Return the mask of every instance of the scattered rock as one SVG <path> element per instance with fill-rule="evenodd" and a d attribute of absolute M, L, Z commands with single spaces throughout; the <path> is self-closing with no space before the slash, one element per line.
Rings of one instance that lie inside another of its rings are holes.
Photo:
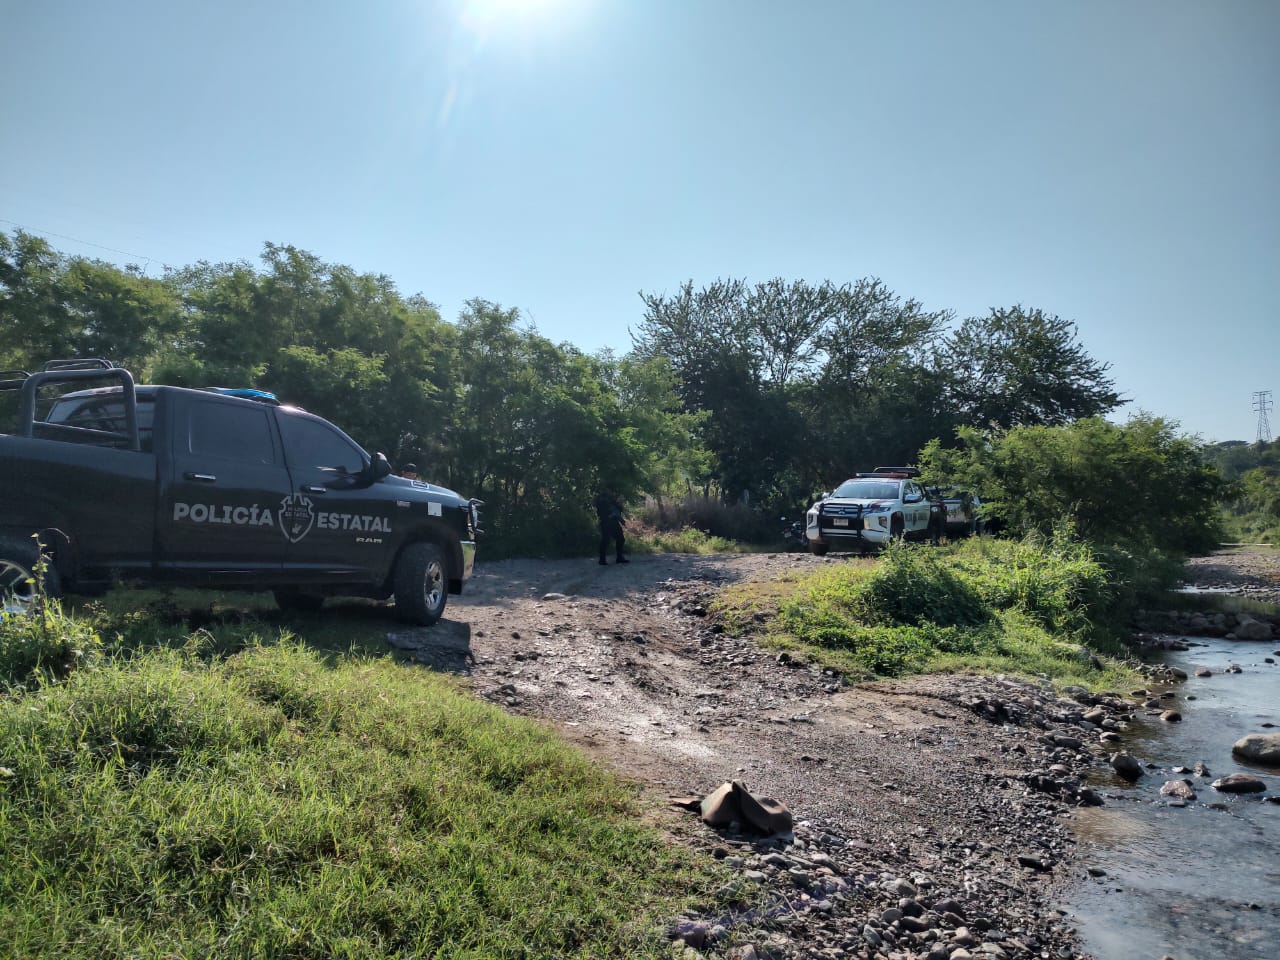
<path fill-rule="evenodd" d="M 1197 796 L 1192 782 L 1187 779 L 1167 780 L 1159 791 L 1162 796 L 1171 796 L 1183 800 L 1195 800 Z"/>
<path fill-rule="evenodd" d="M 1111 760 L 1111 765 L 1118 775 L 1127 781 L 1134 782 L 1143 776 L 1143 770 L 1141 764 L 1128 753 L 1121 752 L 1114 755 Z"/>
<path fill-rule="evenodd" d="M 1211 786 L 1216 790 L 1227 793 L 1252 793 L 1265 791 L 1266 786 L 1263 781 L 1250 775 L 1237 773 L 1215 780 Z"/>
<path fill-rule="evenodd" d="M 1201 678 L 1211 677 L 1213 674 L 1209 668 L 1205 667 L 1200 667 L 1195 670 L 1195 676 Z"/>
<path fill-rule="evenodd" d="M 1266 766 L 1280 767 L 1280 734 L 1250 734 L 1235 742 L 1232 749 L 1234 755 L 1244 760 Z"/>
<path fill-rule="evenodd" d="M 1177 710 L 1170 709 L 1162 712 L 1160 716 L 1162 721 L 1169 722 L 1181 722 L 1182 718 L 1181 713 Z"/>

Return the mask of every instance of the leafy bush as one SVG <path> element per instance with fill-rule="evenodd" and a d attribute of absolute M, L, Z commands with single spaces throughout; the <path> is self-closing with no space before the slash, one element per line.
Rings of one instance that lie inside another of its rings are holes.
<path fill-rule="evenodd" d="M 1123 653 L 1112 630 L 1116 594 L 1105 563 L 1086 545 L 1063 535 L 1049 540 L 1033 537 L 1020 541 L 974 539 L 940 550 L 893 544 L 875 565 L 836 565 L 800 580 L 775 599 L 777 614 L 768 628 L 767 642 L 806 653 L 837 669 L 886 677 L 928 670 L 985 669 L 1028 673 L 1083 683 L 1113 681 L 1125 673 L 1111 658 Z M 749 629 L 750 624 L 771 620 L 759 607 L 759 590 L 728 588 L 718 606 L 730 628 Z M 734 610 L 741 605 L 750 615 L 739 617 Z"/>
<path fill-rule="evenodd" d="M 861 583 L 859 592 L 866 612 L 874 621 L 902 625 L 918 626 L 926 622 L 941 626 L 975 626 L 987 621 L 989 613 L 973 584 L 957 572 L 947 556 L 937 551 L 899 543 L 890 545 L 875 571 Z"/>
<path fill-rule="evenodd" d="M 743 552 L 744 548 L 740 543 L 714 536 L 694 527 L 688 527 L 677 530 L 656 530 L 633 522 L 628 524 L 626 543 L 627 551 L 638 553 L 679 553 L 704 554 Z"/>
<path fill-rule="evenodd" d="M 679 531 L 691 528 L 722 540 L 755 543 L 765 543 L 779 538 L 780 524 L 765 517 L 759 512 L 744 504 L 722 502 L 717 498 L 692 494 L 671 502 L 648 501 L 632 513 L 633 519 L 646 527 L 661 531 Z"/>
<path fill-rule="evenodd" d="M 1260 543 L 1280 543 L 1280 467 L 1273 462 L 1280 458 L 1280 440 L 1269 446 L 1256 445 L 1257 456 L 1265 459 L 1264 463 L 1243 473 L 1233 491 L 1237 495 L 1224 506 L 1224 522 L 1229 537 L 1235 542 Z"/>
<path fill-rule="evenodd" d="M 1229 487 L 1216 468 L 1205 461 L 1198 439 L 1179 434 L 1175 423 L 1142 415 L 1121 427 L 1096 418 L 1058 427 L 1030 426 L 986 433 L 966 428 L 956 431 L 960 446 L 946 449 L 935 439 L 920 452 L 921 466 L 929 482 L 960 485 L 976 492 L 982 498 L 984 515 L 1003 524 L 1015 537 L 1034 532 L 1048 538 L 1064 526 L 1091 543 L 1140 551 L 1154 550 L 1173 555 L 1206 552 L 1222 540 L 1217 505 Z"/>
<path fill-rule="evenodd" d="M 0 688 L 29 688 L 66 676 L 77 667 L 94 657 L 101 647 L 100 638 L 90 626 L 66 615 L 58 601 L 42 598 L 30 615 L 12 615 L 0 613 Z"/>
<path fill-rule="evenodd" d="M 1109 621 L 1113 581 L 1089 545 L 1071 538 L 1068 532 L 1060 531 L 1056 536 L 1047 539 L 1034 534 L 1020 541 L 1007 541 L 988 538 L 972 539 L 961 544 L 950 557 L 950 563 L 961 572 L 986 605 L 998 610 L 1016 610 L 1052 632 L 1080 637 Z"/>

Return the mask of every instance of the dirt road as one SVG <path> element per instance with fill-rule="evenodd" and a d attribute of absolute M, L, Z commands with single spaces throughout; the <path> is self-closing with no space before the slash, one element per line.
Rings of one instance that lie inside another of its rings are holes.
<path fill-rule="evenodd" d="M 1082 871 L 1070 861 L 1071 842 L 1060 799 L 1027 783 L 1035 775 L 1070 779 L 1091 760 L 1076 724 L 1085 708 L 1030 684 L 1001 678 L 935 677 L 855 687 L 717 631 L 707 616 L 706 603 L 728 582 L 855 560 L 815 558 L 802 553 L 726 556 L 636 556 L 630 565 L 602 567 L 592 561 L 512 561 L 480 565 L 463 598 L 452 598 L 446 620 L 430 630 L 396 633 L 391 640 L 416 660 L 467 674 L 477 693 L 513 712 L 549 720 L 570 740 L 662 796 L 704 794 L 730 778 L 789 805 L 797 821 L 794 837 L 766 841 L 714 832 L 690 820 L 692 840 L 771 889 L 776 909 L 748 917 L 684 918 L 672 933 L 716 957 L 952 957 L 968 946 L 998 957 L 1072 957 L 1070 928 L 1050 906 L 1056 884 Z"/>

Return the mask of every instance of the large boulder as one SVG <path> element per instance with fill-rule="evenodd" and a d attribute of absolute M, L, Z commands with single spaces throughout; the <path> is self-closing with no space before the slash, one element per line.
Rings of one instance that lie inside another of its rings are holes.
<path fill-rule="evenodd" d="M 1240 621 L 1234 631 L 1236 638 L 1240 640 L 1253 641 L 1270 640 L 1273 634 L 1272 627 L 1270 623 L 1257 620 L 1245 614 L 1240 616 Z"/>
<path fill-rule="evenodd" d="M 1237 741 L 1233 746 L 1232 751 L 1235 756 L 1247 761 L 1266 766 L 1280 767 L 1280 733 L 1272 734 L 1250 734 Z"/>

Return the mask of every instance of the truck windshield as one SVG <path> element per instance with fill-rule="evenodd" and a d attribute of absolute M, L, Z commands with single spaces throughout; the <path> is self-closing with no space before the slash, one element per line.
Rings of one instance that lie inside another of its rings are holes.
<path fill-rule="evenodd" d="M 831 496 L 838 498 L 886 500 L 899 498 L 902 484 L 898 481 L 885 481 L 870 479 L 851 479 L 840 485 Z"/>

